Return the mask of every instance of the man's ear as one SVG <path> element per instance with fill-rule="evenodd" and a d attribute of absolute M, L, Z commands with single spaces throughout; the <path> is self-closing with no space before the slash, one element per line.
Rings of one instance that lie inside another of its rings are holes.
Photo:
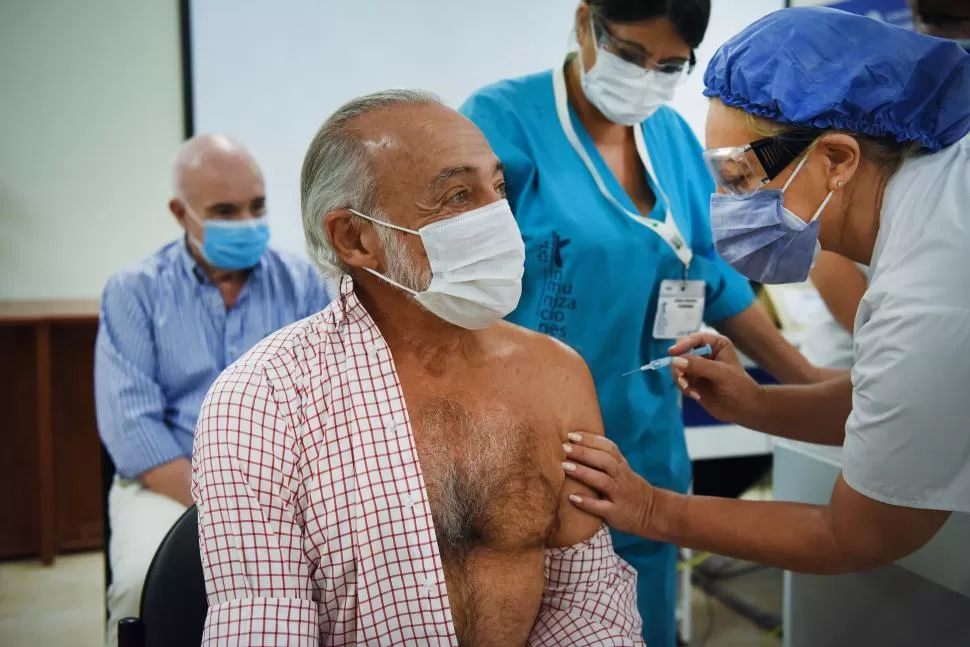
<path fill-rule="evenodd" d="M 186 212 L 185 207 L 181 200 L 177 198 L 171 198 L 168 204 L 169 210 L 181 226 L 185 227 Z"/>
<path fill-rule="evenodd" d="M 585 1 L 581 1 L 577 7 L 575 14 L 575 22 L 574 26 L 577 41 L 580 47 L 583 47 L 584 40 L 590 28 L 590 7 Z"/>
<path fill-rule="evenodd" d="M 363 223 L 346 209 L 337 209 L 326 214 L 324 218 L 324 231 L 339 259 L 346 265 L 353 268 L 369 268 L 377 271 L 384 263 L 384 257 L 380 242 L 373 227 Z"/>
<path fill-rule="evenodd" d="M 818 145 L 819 150 L 823 154 L 826 161 L 826 175 L 828 179 L 828 190 L 834 190 L 845 185 L 855 174 L 861 163 L 861 149 L 857 140 L 849 135 L 836 133 L 822 137 Z"/>

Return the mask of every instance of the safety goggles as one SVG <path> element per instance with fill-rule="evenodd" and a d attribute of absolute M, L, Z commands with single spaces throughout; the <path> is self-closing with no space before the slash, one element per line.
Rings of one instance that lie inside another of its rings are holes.
<path fill-rule="evenodd" d="M 796 128 L 780 135 L 760 139 L 742 146 L 712 149 L 704 151 L 703 156 L 704 162 L 717 185 L 727 193 L 735 195 L 745 195 L 756 191 L 775 178 L 816 140 L 821 133 L 815 129 Z"/>
<path fill-rule="evenodd" d="M 659 61 L 653 61 L 650 55 L 637 46 L 628 43 L 617 38 L 613 35 L 605 21 L 594 17 L 592 21 L 595 41 L 598 47 L 605 49 L 625 61 L 642 68 L 646 71 L 654 71 L 677 79 L 678 84 L 685 80 L 696 65 L 696 59 L 692 49 L 689 60 Z"/>

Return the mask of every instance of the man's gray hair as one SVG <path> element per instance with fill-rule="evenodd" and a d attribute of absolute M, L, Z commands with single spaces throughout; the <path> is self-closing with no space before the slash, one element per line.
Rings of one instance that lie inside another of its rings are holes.
<path fill-rule="evenodd" d="M 338 278 L 350 271 L 338 257 L 324 229 L 324 217 L 331 211 L 343 208 L 351 208 L 373 217 L 383 219 L 378 210 L 375 181 L 370 164 L 368 149 L 360 133 L 350 124 L 353 120 L 375 110 L 401 105 L 442 103 L 437 96 L 426 91 L 401 89 L 381 91 L 352 100 L 341 107 L 327 119 L 316 133 L 306 153 L 301 174 L 301 202 L 303 223 L 308 254 L 321 271 L 332 278 Z"/>

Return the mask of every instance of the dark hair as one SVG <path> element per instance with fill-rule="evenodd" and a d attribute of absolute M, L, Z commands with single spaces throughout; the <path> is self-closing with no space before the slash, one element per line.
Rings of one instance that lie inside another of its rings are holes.
<path fill-rule="evenodd" d="M 910 4 L 916 17 L 924 23 L 936 26 L 947 26 L 955 23 L 958 25 L 970 19 L 970 2 L 955 2 L 951 0 L 911 0 Z"/>
<path fill-rule="evenodd" d="M 601 17 L 609 22 L 624 23 L 645 21 L 660 18 L 667 18 L 673 25 L 676 32 L 692 49 L 696 49 L 702 41 L 709 22 L 711 7 L 710 0 L 584 0 Z"/>

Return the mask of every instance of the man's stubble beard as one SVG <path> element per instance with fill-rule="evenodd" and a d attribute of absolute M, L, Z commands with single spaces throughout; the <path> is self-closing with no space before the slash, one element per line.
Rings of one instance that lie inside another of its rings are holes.
<path fill-rule="evenodd" d="M 404 241 L 404 235 L 390 228 L 377 226 L 376 231 L 384 252 L 386 264 L 385 273 L 388 278 L 417 292 L 424 292 L 430 284 L 432 277 L 430 268 L 424 268 L 419 266 L 412 257 Z"/>

